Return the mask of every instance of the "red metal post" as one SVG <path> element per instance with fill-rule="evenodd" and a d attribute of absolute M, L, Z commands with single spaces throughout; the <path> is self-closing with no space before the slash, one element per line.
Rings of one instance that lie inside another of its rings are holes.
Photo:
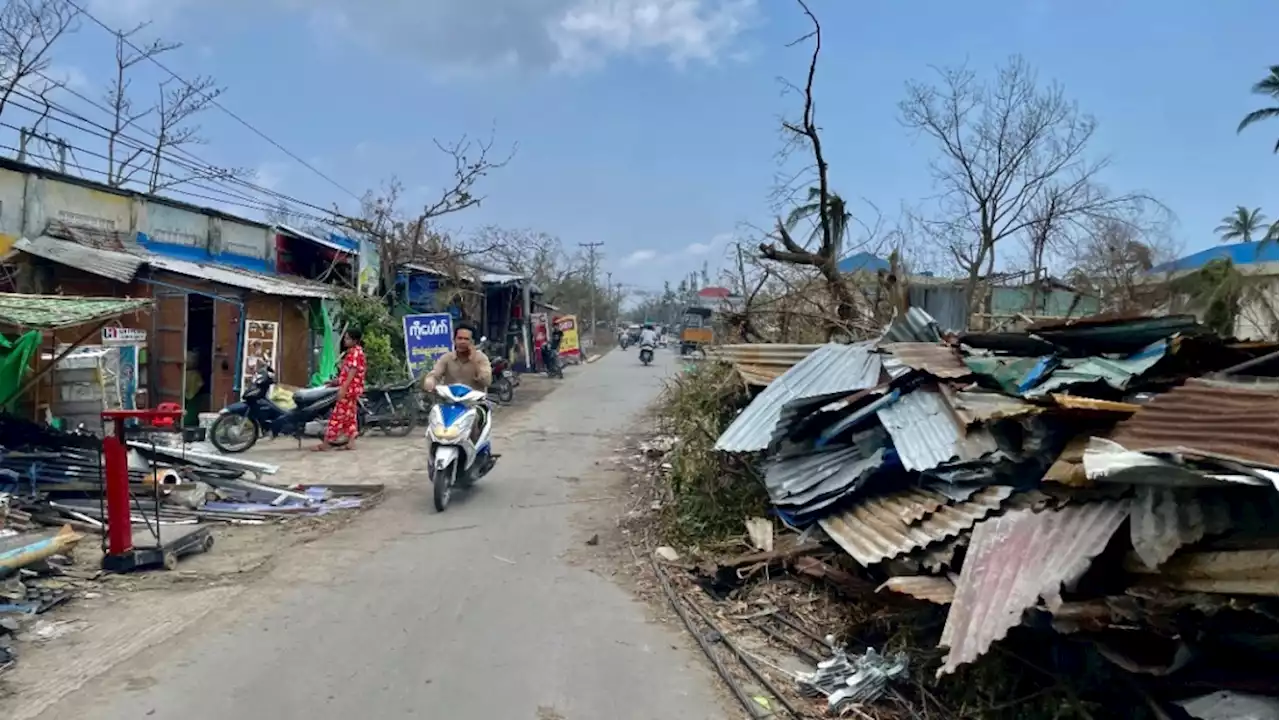
<path fill-rule="evenodd" d="M 129 487 L 128 462 L 128 450 L 125 441 L 125 421 L 133 418 L 143 424 L 155 426 L 158 421 L 168 420 L 173 423 L 183 416 L 181 410 L 108 410 L 101 413 L 102 419 L 111 425 L 111 432 L 104 437 L 102 442 L 108 542 L 108 555 L 119 556 L 133 552 L 132 531 L 132 500 Z"/>
<path fill-rule="evenodd" d="M 123 555 L 133 550 L 131 520 L 131 500 L 129 488 L 127 449 L 124 440 L 124 417 L 109 418 L 114 431 L 103 438 L 103 447 L 108 545 L 108 552 L 112 555 Z"/>

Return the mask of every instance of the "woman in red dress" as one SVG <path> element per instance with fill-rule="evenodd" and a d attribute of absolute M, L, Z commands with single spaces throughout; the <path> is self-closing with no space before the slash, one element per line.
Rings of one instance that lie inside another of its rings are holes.
<path fill-rule="evenodd" d="M 366 360 L 362 345 L 362 332 L 357 328 L 350 328 L 344 334 L 341 341 L 344 352 L 339 364 L 338 395 L 335 405 L 330 415 L 323 441 L 316 449 L 321 451 L 336 447 L 345 450 L 352 450 L 358 435 L 358 403 L 364 391 L 366 368 Z"/>

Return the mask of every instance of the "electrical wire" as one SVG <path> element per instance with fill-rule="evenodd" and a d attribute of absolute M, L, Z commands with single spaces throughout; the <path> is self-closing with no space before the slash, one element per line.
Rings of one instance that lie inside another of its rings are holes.
<path fill-rule="evenodd" d="M 181 148 L 170 148 L 169 153 L 159 153 L 162 159 L 198 174 L 208 175 L 205 180 L 236 184 L 280 200 L 288 204 L 306 207 L 319 212 L 340 216 L 332 210 L 254 183 L 234 175 L 229 175 L 220 168 Z M 153 145 L 142 141 L 92 120 L 46 98 L 37 96 L 22 88 L 16 86 L 13 93 L 24 99 L 48 105 L 50 109 L 89 125 L 98 130 L 96 131 L 50 115 L 45 116 L 61 124 L 100 138 L 110 140 L 113 134 L 117 142 L 129 144 L 135 149 L 142 149 L 154 157 L 156 153 Z M 64 90 L 92 106 L 110 115 L 111 110 L 69 87 L 58 86 Z M 155 140 L 159 141 L 159 135 L 130 121 L 126 126 L 131 125 Z M 11 99 L 9 104 L 40 116 L 42 111 L 15 102 Z M 58 82 L 37 71 L 40 76 L 51 82 Z M 191 159 L 174 157 L 173 153 L 179 153 Z"/>
<path fill-rule="evenodd" d="M 244 119 L 221 104 L 217 100 L 193 85 L 127 38 L 123 32 L 110 26 L 85 9 L 81 3 L 74 0 L 63 0 L 69 5 L 137 52 L 189 89 L 199 94 L 212 105 L 216 107 L 243 126 L 318 176 L 356 200 L 360 200 L 360 197 L 273 139 Z"/>

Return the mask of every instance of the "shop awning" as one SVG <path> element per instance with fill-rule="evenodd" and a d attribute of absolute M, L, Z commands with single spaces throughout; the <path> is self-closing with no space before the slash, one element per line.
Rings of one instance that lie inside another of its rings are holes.
<path fill-rule="evenodd" d="M 276 226 L 278 231 L 288 236 L 307 241 L 337 252 L 353 255 L 359 254 L 358 243 L 344 238 L 339 239 L 336 235 L 326 238 L 283 224 Z"/>
<path fill-rule="evenodd" d="M 276 296 L 307 298 L 336 298 L 340 291 L 336 287 L 292 277 L 267 275 L 229 267 L 160 256 L 152 256 L 146 261 L 153 269 L 162 270 L 189 277 L 205 279 L 214 283 Z"/>
<path fill-rule="evenodd" d="M 57 296 L 0 293 L 0 324 L 33 329 L 56 329 L 103 321 L 147 307 L 150 303 L 148 299 Z"/>
<path fill-rule="evenodd" d="M 12 249 L 122 283 L 131 283 L 139 270 L 146 262 L 146 256 L 120 251 L 97 248 L 75 242 L 43 235 L 33 239 L 21 238 L 14 245 Z"/>

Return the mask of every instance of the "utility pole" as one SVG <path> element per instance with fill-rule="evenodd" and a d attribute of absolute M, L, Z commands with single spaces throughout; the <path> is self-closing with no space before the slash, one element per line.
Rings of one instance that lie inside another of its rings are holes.
<path fill-rule="evenodd" d="M 613 314 L 616 309 L 613 293 L 612 278 L 612 271 L 606 271 L 606 301 L 609 305 L 612 322 L 611 325 L 616 325 L 616 315 Z"/>
<path fill-rule="evenodd" d="M 588 270 L 590 278 L 590 337 L 594 340 L 596 325 L 596 305 L 597 283 L 596 279 L 597 263 L 597 249 L 603 245 L 603 242 L 579 243 L 580 247 L 586 248 L 588 256 Z"/>

